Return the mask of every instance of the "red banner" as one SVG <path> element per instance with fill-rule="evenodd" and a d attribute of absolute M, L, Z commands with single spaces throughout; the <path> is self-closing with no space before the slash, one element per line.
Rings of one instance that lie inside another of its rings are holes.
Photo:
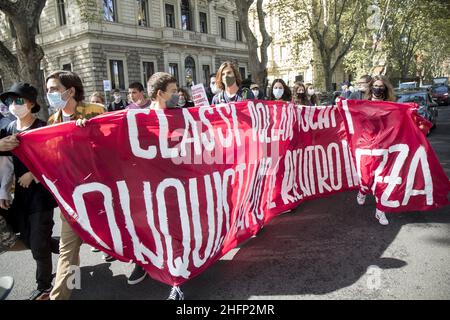
<path fill-rule="evenodd" d="M 233 104 L 184 109 L 154 110 L 125 110 L 102 115 L 90 120 L 83 129 L 70 122 L 20 134 L 21 146 L 14 151 L 34 174 L 55 196 L 64 215 L 83 240 L 123 261 L 133 260 L 144 267 L 154 279 L 172 285 L 178 285 L 197 275 L 237 245 L 255 234 L 274 216 L 294 208 L 305 200 L 359 187 L 359 180 L 365 190 L 374 190 L 378 207 L 387 211 L 427 210 L 448 204 L 449 182 L 427 140 L 414 123 L 415 112 L 413 106 L 390 103 L 349 102 L 336 106 L 301 107 L 291 104 L 262 101 L 251 101 Z"/>

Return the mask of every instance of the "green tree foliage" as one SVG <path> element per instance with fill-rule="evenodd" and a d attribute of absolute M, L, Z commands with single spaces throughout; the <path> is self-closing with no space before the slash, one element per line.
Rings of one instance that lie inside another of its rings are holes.
<path fill-rule="evenodd" d="M 278 14 L 283 26 L 290 28 L 291 35 L 290 36 L 294 48 L 298 47 L 294 52 L 294 58 L 298 59 L 301 55 L 301 44 L 311 39 L 320 56 L 320 63 L 322 67 L 325 80 L 325 86 L 328 91 L 332 91 L 332 78 L 335 71 L 352 46 L 352 45 L 362 23 L 366 18 L 366 9 L 367 1 L 363 0 L 275 0 L 271 2 L 271 8 L 275 14 Z M 302 27 L 295 27 L 298 25 Z"/>
<path fill-rule="evenodd" d="M 419 77 L 426 81 L 444 72 L 442 68 L 443 62 L 450 58 L 450 7 L 448 1 L 436 0 L 406 0 L 402 1 L 388 0 L 382 0 L 367 8 L 369 15 L 368 19 L 364 21 L 352 47 L 345 59 L 346 70 L 352 71 L 360 75 L 380 71 L 393 79 L 405 79 Z"/>

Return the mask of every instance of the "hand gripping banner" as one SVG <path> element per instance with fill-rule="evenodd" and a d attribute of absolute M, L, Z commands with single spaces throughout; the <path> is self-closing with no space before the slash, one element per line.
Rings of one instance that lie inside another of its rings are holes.
<path fill-rule="evenodd" d="M 237 245 L 255 234 L 276 215 L 296 207 L 303 201 L 361 187 L 362 191 L 375 194 L 378 208 L 390 212 L 434 209 L 448 204 L 449 182 L 426 138 L 417 126 L 418 119 L 414 106 L 405 104 L 350 101 L 334 106 L 309 107 L 271 101 L 250 101 L 231 104 L 185 109 L 153 110 L 126 110 L 109 113 L 91 119 L 84 128 L 76 127 L 74 122 L 59 124 L 20 134 L 21 146 L 13 151 L 56 198 L 63 214 L 84 241 L 123 261 L 132 260 L 145 268 L 152 278 L 170 285 L 179 285 L 199 274 Z"/>

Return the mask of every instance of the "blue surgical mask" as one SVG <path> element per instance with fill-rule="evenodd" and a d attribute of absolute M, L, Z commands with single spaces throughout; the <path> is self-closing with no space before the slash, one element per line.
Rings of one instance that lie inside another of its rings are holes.
<path fill-rule="evenodd" d="M 177 106 L 179 101 L 179 95 L 176 93 L 171 96 L 170 100 L 167 100 L 166 103 L 167 108 L 173 108 Z"/>
<path fill-rule="evenodd" d="M 52 107 L 56 109 L 64 109 L 67 104 L 68 100 L 63 100 L 62 95 L 63 94 L 67 92 L 69 90 L 66 90 L 66 91 L 62 93 L 58 92 L 51 93 L 47 93 L 47 98 L 50 105 Z"/>
<path fill-rule="evenodd" d="M 280 99 L 282 97 L 284 93 L 284 89 L 282 88 L 275 89 L 274 87 L 273 92 L 273 94 L 276 99 Z"/>

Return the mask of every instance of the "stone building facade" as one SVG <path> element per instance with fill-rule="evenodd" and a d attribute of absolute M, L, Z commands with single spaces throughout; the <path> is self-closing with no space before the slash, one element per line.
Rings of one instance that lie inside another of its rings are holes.
<path fill-rule="evenodd" d="M 185 87 L 198 83 L 207 83 L 210 74 L 215 72 L 224 60 L 233 60 L 238 63 L 240 72 L 244 77 L 248 77 L 248 51 L 240 26 L 233 0 L 93 0 L 84 7 L 80 7 L 75 0 L 48 0 L 41 16 L 37 41 L 46 53 L 41 65 L 44 76 L 55 70 L 62 69 L 72 70 L 82 77 L 85 87 L 87 96 L 95 91 L 103 92 L 103 81 L 109 79 L 112 89 L 117 88 L 126 93 L 129 83 L 138 81 L 145 84 L 149 76 L 155 72 L 162 71 L 172 73 L 178 80 L 180 86 Z M 10 39 L 13 31 L 3 15 L 0 25 L 0 40 Z M 3 75 L 3 88 L 8 87 L 7 76 Z"/>

